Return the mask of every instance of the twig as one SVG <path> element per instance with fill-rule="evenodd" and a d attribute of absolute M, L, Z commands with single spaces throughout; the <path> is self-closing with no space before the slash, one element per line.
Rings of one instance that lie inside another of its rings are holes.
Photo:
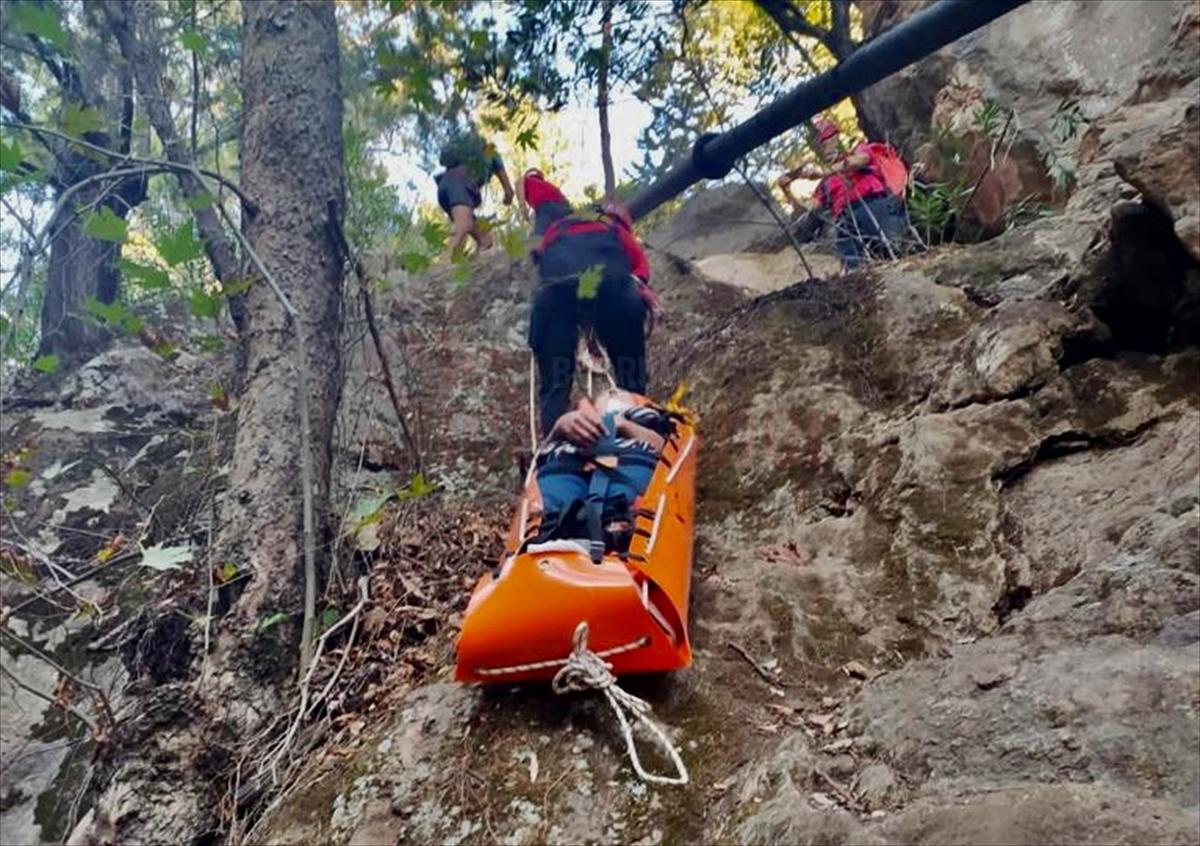
<path fill-rule="evenodd" d="M 970 207 L 972 202 L 984 179 L 995 168 L 995 154 L 1007 134 L 1015 113 L 1010 108 L 1008 116 L 1000 134 L 990 146 L 989 165 L 985 167 L 975 182 L 970 193 L 961 208 L 964 214 Z"/>
<path fill-rule="evenodd" d="M 66 590 L 82 582 L 90 579 L 121 564 L 141 558 L 143 553 L 139 550 L 128 552 L 113 558 L 105 564 L 97 566 L 65 582 L 59 582 L 59 588 Z M 10 616 L 36 602 L 46 598 L 41 594 L 37 594 L 26 599 L 7 610 L 6 617 Z"/>
<path fill-rule="evenodd" d="M 418 473 L 422 468 L 422 460 L 402 410 L 391 371 L 390 363 L 383 346 L 369 289 L 369 281 L 362 261 L 352 254 L 333 201 L 330 201 L 328 218 L 330 231 L 334 241 L 343 257 L 352 268 L 358 280 L 367 326 L 380 361 L 386 389 L 408 446 L 411 458 Z"/>
<path fill-rule="evenodd" d="M 207 553 L 205 557 L 205 563 L 207 571 L 208 591 L 202 653 L 202 665 L 197 685 L 200 689 L 206 684 L 208 671 L 210 639 L 215 599 L 215 583 L 213 573 L 213 563 L 210 559 L 213 547 L 212 539 L 213 529 L 218 520 L 217 500 L 215 491 L 210 501 L 210 517 L 207 535 Z M 210 444 L 210 458 L 213 469 L 218 468 L 219 452 L 217 444 L 219 420 L 219 416 L 214 415 Z"/>
<path fill-rule="evenodd" d="M 215 171 L 172 162 L 168 160 L 124 154 L 110 148 L 48 128 L 26 123 L 7 121 L 0 121 L 0 127 L 23 130 L 57 138 L 107 156 L 115 160 L 117 164 L 125 163 L 146 165 L 156 168 L 156 172 L 161 171 L 181 173 L 195 171 L 203 175 L 216 180 L 235 193 L 246 207 L 251 210 L 257 209 L 257 205 L 246 196 L 238 184 Z"/>
<path fill-rule="evenodd" d="M 277 782 L 275 774 L 278 764 L 290 748 L 297 731 L 307 715 L 309 704 L 309 687 L 327 641 L 332 634 L 347 623 L 355 621 L 367 602 L 368 581 L 366 576 L 359 579 L 360 598 L 357 604 L 345 615 L 326 630 L 318 640 L 313 658 L 300 685 L 300 701 L 295 717 L 273 756 L 271 763 L 272 778 Z"/>
<path fill-rule="evenodd" d="M 780 680 L 771 674 L 758 663 L 744 648 L 732 641 L 726 641 L 726 646 L 745 660 L 759 676 L 772 686 L 782 688 L 787 687 L 786 683 Z"/>
<path fill-rule="evenodd" d="M 62 701 L 27 684 L 17 677 L 14 673 L 0 662 L 0 671 L 16 686 L 21 689 L 77 718 L 87 726 L 93 738 L 98 738 L 101 733 L 97 724 L 73 705 Z"/>
<path fill-rule="evenodd" d="M 0 627 L 0 633 L 9 637 L 22 649 L 32 654 L 53 668 L 69 681 L 78 686 L 89 690 L 96 694 L 97 701 L 100 706 L 101 715 L 109 726 L 114 724 L 113 716 L 106 696 L 102 688 L 73 674 L 51 657 L 34 645 L 15 634 L 12 630 L 6 627 Z"/>

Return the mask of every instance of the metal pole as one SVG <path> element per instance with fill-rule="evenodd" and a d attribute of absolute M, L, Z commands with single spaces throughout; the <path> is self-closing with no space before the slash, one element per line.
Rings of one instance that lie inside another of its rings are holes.
<path fill-rule="evenodd" d="M 629 202 L 629 209 L 634 219 L 640 218 L 702 179 L 723 178 L 738 158 L 802 123 L 845 98 L 899 71 L 1023 4 L 1029 0 L 940 0 L 933 5 L 859 48 L 850 57 L 828 72 L 800 84 L 742 123 L 725 133 L 700 136 L 690 155 L 676 163 L 671 170 L 642 190 Z"/>

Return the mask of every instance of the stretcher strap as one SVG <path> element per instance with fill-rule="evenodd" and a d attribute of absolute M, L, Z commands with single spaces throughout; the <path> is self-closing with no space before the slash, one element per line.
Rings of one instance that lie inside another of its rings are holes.
<path fill-rule="evenodd" d="M 638 776 L 645 782 L 669 785 L 687 785 L 689 776 L 678 750 L 666 733 L 651 717 L 652 710 L 649 703 L 619 687 L 612 672 L 612 665 L 587 648 L 588 625 L 586 621 L 579 623 L 574 634 L 573 652 L 551 682 L 555 694 L 592 689 L 602 691 L 618 718 L 630 760 Z M 676 771 L 675 776 L 665 776 L 649 773 L 643 767 L 635 745 L 631 719 L 644 726 L 667 752 Z"/>

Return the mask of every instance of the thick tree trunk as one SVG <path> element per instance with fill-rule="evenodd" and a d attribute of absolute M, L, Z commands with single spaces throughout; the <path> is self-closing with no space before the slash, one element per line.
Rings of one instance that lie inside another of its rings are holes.
<path fill-rule="evenodd" d="M 314 512 L 319 545 L 326 535 L 333 426 L 340 388 L 338 333 L 341 302 L 342 261 L 328 233 L 328 207 L 344 207 L 341 93 L 334 5 L 261 0 L 244 5 L 242 75 L 245 120 L 241 147 L 243 188 L 258 210 L 245 216 L 247 238 L 296 310 L 307 341 L 307 360 L 297 362 L 295 334 L 277 297 L 265 280 L 257 279 L 246 295 L 250 329 L 246 337 L 247 368 L 230 479 L 231 494 L 224 505 L 219 546 L 254 575 L 235 608 L 231 634 L 271 613 L 282 612 L 299 622 L 303 554 L 299 367 L 305 369 L 309 390 Z M 297 633 L 299 626 L 279 626 L 280 633 Z"/>
<path fill-rule="evenodd" d="M 319 533 L 327 523 L 333 424 L 340 391 L 339 334 L 342 262 L 329 230 L 328 209 L 344 207 L 344 187 L 338 42 L 333 4 L 257 0 L 243 4 L 242 86 L 243 90 L 242 187 L 256 209 L 243 214 L 248 242 L 295 309 L 300 327 L 293 325 L 267 279 L 256 278 L 247 295 L 246 367 L 228 492 L 222 507 L 217 547 L 207 563 L 233 562 L 251 578 L 226 617 L 214 622 L 217 637 L 208 684 L 199 690 L 189 682 L 166 684 L 144 693 L 145 719 L 134 717 L 121 726 L 105 791 L 75 833 L 74 842 L 217 842 L 230 775 L 236 770 L 247 801 L 270 783 L 270 771 L 260 732 L 268 722 L 287 716 L 286 695 L 294 676 L 302 599 L 303 546 L 299 385 L 302 367 L 309 389 L 314 510 Z M 274 613 L 285 614 L 288 622 L 259 631 L 258 623 Z M 296 329 L 306 333 L 307 357 L 296 360 Z M 237 761 L 242 750 L 248 754 L 243 771 Z"/>
<path fill-rule="evenodd" d="M 59 356 L 64 362 L 79 362 L 87 359 L 102 347 L 110 335 L 95 320 L 88 318 L 85 303 L 91 297 L 108 304 L 116 299 L 120 288 L 120 278 L 116 263 L 119 253 L 119 244 L 92 238 L 82 232 L 82 220 L 73 207 L 64 209 L 50 231 L 50 251 L 45 292 L 41 310 L 41 332 L 38 354 Z M 118 206 L 116 213 L 123 217 Z"/>

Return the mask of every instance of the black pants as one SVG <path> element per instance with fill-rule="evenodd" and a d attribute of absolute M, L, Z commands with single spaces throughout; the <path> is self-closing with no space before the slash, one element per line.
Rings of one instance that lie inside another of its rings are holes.
<path fill-rule="evenodd" d="M 846 207 L 836 222 L 836 245 L 845 267 L 851 269 L 857 267 L 865 260 L 890 258 L 888 247 L 899 257 L 905 231 L 905 209 L 901 201 L 889 194 L 853 202 Z"/>
<path fill-rule="evenodd" d="M 536 359 L 539 376 L 540 423 L 542 434 L 548 433 L 558 418 L 568 410 L 575 369 L 575 353 L 580 323 L 585 320 L 591 324 L 608 354 L 616 383 L 621 389 L 644 394 L 647 386 L 644 327 L 645 305 L 639 294 L 633 277 L 605 278 L 594 299 L 584 300 L 577 299 L 577 280 L 540 284 L 534 295 L 530 323 L 529 342 Z"/>

